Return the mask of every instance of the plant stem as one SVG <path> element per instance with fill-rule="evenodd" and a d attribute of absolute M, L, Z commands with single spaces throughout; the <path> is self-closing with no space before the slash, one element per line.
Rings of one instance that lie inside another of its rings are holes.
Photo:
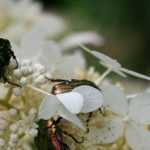
<path fill-rule="evenodd" d="M 111 68 L 108 68 L 96 81 L 97 82 L 95 82 L 98 86 L 104 79 L 112 70 Z"/>
<path fill-rule="evenodd" d="M 29 85 L 27 86 L 34 90 L 46 95 L 51 95 L 51 94 L 43 90 L 38 88 L 31 85 Z"/>

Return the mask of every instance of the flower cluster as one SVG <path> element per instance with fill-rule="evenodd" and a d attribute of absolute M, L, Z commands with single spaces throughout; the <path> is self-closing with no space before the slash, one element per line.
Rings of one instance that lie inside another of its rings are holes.
<path fill-rule="evenodd" d="M 82 45 L 89 44 L 93 46 L 98 46 L 104 43 L 103 38 L 93 32 L 83 32 L 66 35 L 64 38 L 54 41 L 53 38 L 58 37 L 66 32 L 67 26 L 63 19 L 53 14 L 43 12 L 39 4 L 28 0 L 15 1 L 11 0 L 0 0 L 0 23 L 1 37 L 10 39 L 12 48 L 18 61 L 18 68 L 14 69 L 14 63 L 11 59 L 7 72 L 8 78 L 21 87 L 14 86 L 8 83 L 4 84 L 0 83 L 0 150 L 33 150 L 36 146 L 34 141 L 38 134 L 38 128 L 37 121 L 40 119 L 48 120 L 52 118 L 60 117 L 64 119 L 61 123 L 62 127 L 66 125 L 69 133 L 69 127 L 71 126 L 75 136 L 82 131 L 85 141 L 80 145 L 81 149 L 102 149 L 115 150 L 120 149 L 127 150 L 131 148 L 134 150 L 146 150 L 150 149 L 150 133 L 148 129 L 150 122 L 150 107 L 150 95 L 149 90 L 142 93 L 138 93 L 133 95 L 126 95 L 123 86 L 119 87 L 115 84 L 111 84 L 111 79 L 106 76 L 112 71 L 123 77 L 127 77 L 127 74 L 149 81 L 150 77 L 141 74 L 122 67 L 120 63 L 113 59 L 97 51 L 93 51 Z M 91 66 L 89 70 L 86 69 L 86 62 L 82 53 L 82 49 L 94 56 L 99 60 L 99 64 L 107 68 L 106 72 L 100 74 L 94 70 L 94 66 Z M 59 79 L 55 82 L 59 82 L 66 88 L 58 89 L 55 94 L 51 92 L 54 88 L 53 79 Z M 86 117 L 93 114 L 91 119 Z M 89 132 L 85 132 L 87 127 L 89 128 Z M 77 128 L 78 127 L 84 130 L 83 131 Z M 64 90 L 68 91 L 62 92 Z"/>
<path fill-rule="evenodd" d="M 89 140 L 93 140 L 94 138 L 94 142 L 104 144 L 110 144 L 122 137 L 126 137 L 125 138 L 128 144 L 132 149 L 139 150 L 147 150 L 150 146 L 149 142 L 150 140 L 150 133 L 146 127 L 150 124 L 149 115 L 150 111 L 149 107 L 150 99 L 150 94 L 146 91 L 142 93 L 126 96 L 124 90 L 116 86 L 111 83 L 106 83 L 106 82 L 99 86 L 101 87 L 103 93 L 105 102 L 104 107 L 105 105 L 106 112 L 112 112 L 107 114 L 104 118 L 103 122 L 103 126 L 97 129 L 94 127 L 91 128 L 92 131 L 90 135 L 88 136 Z M 115 60 L 99 52 L 90 50 L 87 48 L 83 46 L 81 46 L 82 48 L 99 59 L 101 62 L 102 60 L 102 65 L 107 66 L 108 70 L 102 74 L 98 80 L 99 82 L 104 80 L 104 79 L 111 71 L 115 72 L 124 77 L 126 77 L 126 76 L 122 71 L 133 76 L 147 80 L 150 80 L 150 77 L 141 74 L 127 69 L 122 68 L 120 64 Z"/>

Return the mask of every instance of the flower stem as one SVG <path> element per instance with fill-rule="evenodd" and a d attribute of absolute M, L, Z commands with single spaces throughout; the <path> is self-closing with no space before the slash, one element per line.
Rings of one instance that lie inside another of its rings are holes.
<path fill-rule="evenodd" d="M 112 70 L 113 69 L 109 68 L 98 78 L 95 82 L 98 86 L 104 79 Z"/>
<path fill-rule="evenodd" d="M 29 85 L 27 86 L 34 90 L 46 95 L 51 95 L 51 94 L 43 90 L 38 88 L 31 85 Z"/>

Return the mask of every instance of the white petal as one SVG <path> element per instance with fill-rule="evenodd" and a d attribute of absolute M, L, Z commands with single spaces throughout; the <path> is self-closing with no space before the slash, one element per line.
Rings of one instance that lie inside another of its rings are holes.
<path fill-rule="evenodd" d="M 91 112 L 96 110 L 102 106 L 104 101 L 103 96 L 100 90 L 97 89 L 93 87 L 89 86 L 80 86 L 76 88 L 73 91 L 80 93 L 83 96 L 84 100 L 84 104 L 82 110 L 82 112 L 86 113 Z"/>
<path fill-rule="evenodd" d="M 149 86 L 146 90 L 146 92 L 150 93 L 150 88 Z"/>
<path fill-rule="evenodd" d="M 6 97 L 8 93 L 9 89 L 4 86 L 4 84 L 0 84 L 0 100 L 4 100 Z"/>
<path fill-rule="evenodd" d="M 56 96 L 64 105 L 69 111 L 75 114 L 76 114 L 81 112 L 81 108 L 83 107 L 83 97 L 81 96 L 82 95 L 76 92 L 66 92 L 68 93 L 58 94 Z"/>
<path fill-rule="evenodd" d="M 102 64 L 103 65 L 109 68 L 112 68 L 112 70 L 115 69 L 115 70 L 119 70 L 121 68 L 121 64 L 116 61 L 118 60 L 113 59 L 106 55 L 102 53 L 97 51 L 91 50 L 83 46 L 80 46 L 86 51 L 100 60 Z"/>
<path fill-rule="evenodd" d="M 125 72 L 125 73 L 135 77 L 147 80 L 150 80 L 150 77 L 136 72 L 131 70 L 129 70 L 125 68 L 121 68 L 121 71 Z"/>
<path fill-rule="evenodd" d="M 115 73 L 125 78 L 128 76 L 124 73 L 116 69 L 117 70 L 113 70 Z"/>
<path fill-rule="evenodd" d="M 10 26 L 9 25 L 9 29 L 8 27 L 4 33 L 3 33 L 2 37 L 6 37 L 5 38 L 17 43 L 20 42 L 21 37 L 26 33 L 25 25 L 21 22 L 21 23 L 14 24 Z"/>
<path fill-rule="evenodd" d="M 129 114 L 132 119 L 141 123 L 148 124 L 150 124 L 150 93 L 146 92 L 145 93 L 138 95 L 131 100 L 129 110 Z"/>
<path fill-rule="evenodd" d="M 58 113 L 57 110 L 57 108 L 61 107 L 61 105 L 58 101 L 58 99 L 54 96 L 49 96 L 45 98 L 40 105 L 39 110 L 38 118 L 41 119 L 48 119 L 52 117 L 53 116 Z"/>
<path fill-rule="evenodd" d="M 85 129 L 78 117 L 67 110 L 67 108 L 65 108 L 65 106 L 60 102 L 59 101 L 56 96 L 51 95 L 47 97 L 42 101 L 42 102 L 39 108 L 38 120 L 39 119 L 46 119 L 46 120 L 51 118 L 52 117 L 56 115 L 58 115 L 69 121 L 73 123 L 79 127 L 83 129 Z"/>
<path fill-rule="evenodd" d="M 17 20 L 23 21 L 27 21 L 24 19 L 28 19 L 27 20 L 31 18 L 33 19 L 38 16 L 35 15 L 39 15 L 40 10 L 41 12 L 41 7 L 39 3 L 32 2 L 31 0 L 22 0 L 20 1 L 13 1 L 14 3 L 14 5 L 12 9 L 13 16 L 15 16 Z"/>
<path fill-rule="evenodd" d="M 62 58 L 61 49 L 58 44 L 52 41 L 48 41 L 50 42 L 45 42 L 43 45 L 42 49 L 42 53 L 38 60 L 39 60 L 40 63 L 44 65 L 47 69 L 51 69 L 51 67 L 53 64 L 57 64 L 60 60 Z"/>
<path fill-rule="evenodd" d="M 146 131 L 143 127 L 133 124 L 131 125 L 129 125 L 126 131 L 126 138 L 129 145 L 133 150 L 149 150 L 150 148 L 150 132 Z"/>
<path fill-rule="evenodd" d="M 114 112 L 118 114 L 124 115 L 125 116 L 127 114 L 128 110 L 128 106 L 126 97 L 122 90 L 120 88 L 110 84 L 108 85 L 104 85 L 100 88 L 102 88 L 102 92 L 104 96 L 105 104 L 105 105 L 110 107 L 112 110 Z"/>
<path fill-rule="evenodd" d="M 112 120 L 105 120 L 104 125 L 103 123 L 103 127 L 99 128 L 93 127 L 94 128 L 90 128 L 90 133 L 88 137 L 88 140 L 98 144 L 109 144 L 114 142 L 122 136 L 123 136 L 124 126 L 123 122 L 120 119 L 116 118 L 112 118 Z"/>
<path fill-rule="evenodd" d="M 0 8 L 2 9 L 6 9 L 10 8 L 14 5 L 14 1 L 6 0 L 0 0 Z"/>
<path fill-rule="evenodd" d="M 60 60 L 56 67 L 56 76 L 54 77 L 58 78 L 62 78 L 67 79 L 67 78 L 72 79 L 70 78 L 75 78 L 75 75 L 76 69 L 84 69 L 85 67 L 85 60 L 83 56 L 80 52 L 75 52 L 77 53 L 74 53 L 70 55 L 66 55 L 63 57 L 64 58 Z"/>
<path fill-rule="evenodd" d="M 61 41 L 61 43 L 65 50 L 66 49 L 71 49 L 76 47 L 80 44 L 91 44 L 96 46 L 100 46 L 104 44 L 104 39 L 100 36 L 97 34 L 93 32 L 82 32 L 78 33 L 75 33 L 67 37 Z"/>
<path fill-rule="evenodd" d="M 70 112 L 65 110 L 66 111 L 59 110 L 59 114 L 62 114 L 59 116 L 61 116 L 65 119 L 71 122 L 77 126 L 85 131 L 86 131 L 86 128 L 85 127 L 79 118 L 75 115 Z"/>
<path fill-rule="evenodd" d="M 49 38 L 56 37 L 61 33 L 63 33 L 65 31 L 66 25 L 63 19 L 60 17 L 56 15 L 52 14 L 47 14 L 49 15 L 44 14 L 43 16 L 39 18 L 39 19 L 34 25 L 33 31 L 35 32 L 38 31 L 42 33 L 42 35 L 41 36 L 46 38 L 47 37 Z"/>
<path fill-rule="evenodd" d="M 21 47 L 20 51 L 22 51 L 22 56 L 24 59 L 28 58 L 29 60 L 29 58 L 33 59 L 39 56 L 40 55 L 43 48 L 44 39 L 43 41 L 42 37 L 40 37 L 40 33 L 38 32 L 34 33 L 30 32 L 28 33 L 26 33 L 23 37 L 21 41 Z"/>

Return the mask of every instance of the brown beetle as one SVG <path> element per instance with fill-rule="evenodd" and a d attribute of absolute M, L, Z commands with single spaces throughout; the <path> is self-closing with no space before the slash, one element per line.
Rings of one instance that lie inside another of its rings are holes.
<path fill-rule="evenodd" d="M 69 80 L 57 79 L 48 79 L 52 82 L 56 82 L 58 83 L 54 85 L 52 89 L 51 93 L 54 94 L 54 95 L 63 93 L 71 91 L 75 88 L 79 86 L 86 85 L 92 86 L 93 87 L 99 90 L 100 90 L 92 81 L 86 80 L 81 80 L 73 79 Z"/>

